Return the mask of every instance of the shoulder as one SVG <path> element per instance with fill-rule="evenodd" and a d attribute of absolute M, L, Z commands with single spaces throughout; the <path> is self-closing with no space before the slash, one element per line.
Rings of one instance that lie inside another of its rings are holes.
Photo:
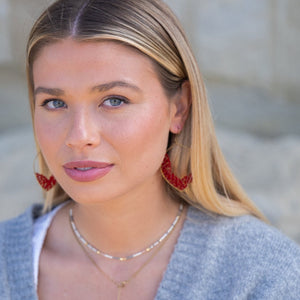
<path fill-rule="evenodd" d="M 0 299 L 19 299 L 20 294 L 27 299 L 35 299 L 34 292 L 32 259 L 32 233 L 34 220 L 40 215 L 42 210 L 40 205 L 34 205 L 21 215 L 17 217 L 0 223 Z"/>
<path fill-rule="evenodd" d="M 268 273 L 273 267 L 274 271 L 280 266 L 280 272 L 289 271 L 293 265 L 292 269 L 300 275 L 300 247 L 294 242 L 273 227 L 252 216 L 248 215 L 237 217 L 233 217 L 213 216 L 207 215 L 191 207 L 188 217 L 187 224 L 193 234 L 202 244 L 206 249 L 212 249 L 219 254 L 218 260 L 226 259 L 226 261 L 231 262 L 231 266 L 243 266 L 253 270 L 256 269 L 262 271 L 264 268 Z"/>
<path fill-rule="evenodd" d="M 38 205 L 33 205 L 20 215 L 14 218 L 4 221 L 0 222 L 0 258 L 6 255 L 7 256 L 16 247 L 20 248 L 20 245 L 30 245 L 32 237 L 33 224 L 36 218 L 41 215 L 42 210 L 42 206 L 37 204 Z"/>
<path fill-rule="evenodd" d="M 181 281 L 184 277 L 189 287 L 189 292 L 185 290 L 183 299 L 191 299 L 195 297 L 207 299 L 298 299 L 300 292 L 300 247 L 277 230 L 252 216 L 235 217 L 231 218 L 206 214 L 194 208 L 190 207 L 170 265 L 170 271 L 181 275 Z"/>
<path fill-rule="evenodd" d="M 26 223 L 28 226 L 32 226 L 32 223 L 33 225 L 35 219 L 42 215 L 42 205 L 40 204 L 36 204 L 31 206 L 25 211 L 25 212 L 14 218 L 4 221 L 0 222 L 0 234 L 2 235 L 6 233 L 4 232 L 10 231 L 14 231 L 19 230 L 20 226 L 22 228 Z"/>
<path fill-rule="evenodd" d="M 254 255 L 256 259 L 260 256 L 264 257 L 264 259 L 273 259 L 278 254 L 281 259 L 281 255 L 287 253 L 289 258 L 300 259 L 300 247 L 294 242 L 273 227 L 250 215 L 246 215 L 238 217 L 228 217 L 205 214 L 194 208 L 190 208 L 187 218 L 187 227 L 194 236 L 205 242 L 207 246 L 211 245 L 211 246 L 224 249 L 223 251 L 227 250 L 237 255 L 250 257 Z"/>
<path fill-rule="evenodd" d="M 238 290 L 247 290 L 249 294 L 253 293 L 257 298 L 270 299 L 281 299 L 280 293 L 290 295 L 290 299 L 300 294 L 300 249 L 298 245 L 286 237 L 277 230 L 254 217 L 249 215 L 231 218 L 227 217 L 206 215 L 195 209 L 190 209 L 188 224 L 194 232 L 194 236 L 201 242 L 203 251 L 201 255 L 205 254 L 210 261 L 206 264 L 213 270 L 214 276 L 217 280 L 223 280 L 222 276 L 226 276 L 226 282 L 232 284 Z"/>
<path fill-rule="evenodd" d="M 35 204 L 37 205 L 33 205 L 20 215 L 14 218 L 4 221 L 0 222 L 0 250 L 1 254 L 2 254 L 12 248 L 21 243 L 29 242 L 32 236 L 32 232 L 33 224 L 36 218 L 41 215 L 42 209 L 41 205 Z"/>

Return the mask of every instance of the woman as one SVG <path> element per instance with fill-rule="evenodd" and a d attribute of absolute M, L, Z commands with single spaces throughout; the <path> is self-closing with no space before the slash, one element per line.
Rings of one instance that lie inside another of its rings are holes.
<path fill-rule="evenodd" d="M 203 84 L 197 65 L 178 21 L 164 3 L 159 0 L 58 0 L 46 10 L 36 22 L 30 35 L 27 51 L 27 69 L 30 100 L 40 166 L 37 179 L 45 191 L 45 203 L 43 208 L 36 205 L 19 217 L 1 225 L 0 299 L 109 299 L 298 299 L 300 294 L 300 250 L 297 246 L 261 221 L 263 217 L 243 192 L 228 169 L 217 143 Z"/>

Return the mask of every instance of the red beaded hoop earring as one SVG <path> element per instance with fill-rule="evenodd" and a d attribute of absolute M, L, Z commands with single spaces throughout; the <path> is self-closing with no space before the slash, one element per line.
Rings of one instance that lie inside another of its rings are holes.
<path fill-rule="evenodd" d="M 54 187 L 56 183 L 56 180 L 52 174 L 49 178 L 49 179 L 45 176 L 41 174 L 36 172 L 35 175 L 37 180 L 40 185 L 44 190 L 48 191 Z"/>
<path fill-rule="evenodd" d="M 40 186 L 46 191 L 48 191 L 54 187 L 56 183 L 56 180 L 52 174 L 49 178 L 48 178 L 42 174 L 39 173 L 35 171 L 35 163 L 36 159 L 39 154 L 38 153 L 34 160 L 34 173 L 37 180 Z"/>
<path fill-rule="evenodd" d="M 178 177 L 173 173 L 170 159 L 168 153 L 166 153 L 162 164 L 161 167 L 161 172 L 163 177 L 171 186 L 180 191 L 182 191 L 187 188 L 188 184 L 190 184 L 192 181 L 192 174 L 189 174 L 181 178 Z"/>

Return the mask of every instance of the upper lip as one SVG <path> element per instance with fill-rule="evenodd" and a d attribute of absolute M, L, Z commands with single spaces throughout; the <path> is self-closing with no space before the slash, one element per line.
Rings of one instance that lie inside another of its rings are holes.
<path fill-rule="evenodd" d="M 83 168 L 104 168 L 109 166 L 113 164 L 105 162 L 89 161 L 70 161 L 72 162 L 65 163 L 63 166 L 63 167 L 68 169 Z"/>

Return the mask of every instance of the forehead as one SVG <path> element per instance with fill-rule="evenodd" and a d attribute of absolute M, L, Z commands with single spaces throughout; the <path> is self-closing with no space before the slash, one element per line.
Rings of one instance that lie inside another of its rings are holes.
<path fill-rule="evenodd" d="M 118 41 L 107 40 L 85 41 L 77 41 L 69 38 L 56 41 L 51 43 L 43 47 L 39 52 L 33 63 L 33 68 L 39 62 L 50 62 L 54 63 L 56 61 L 62 60 L 66 63 L 74 58 L 78 61 L 87 60 L 95 61 L 93 60 L 100 59 L 104 54 L 107 58 L 114 56 L 114 59 L 116 59 L 120 56 L 122 57 L 127 56 L 129 60 L 133 58 L 136 60 L 142 59 L 151 61 L 149 58 L 139 50 L 131 46 L 125 44 Z M 118 54 L 117 57 L 114 55 Z"/>
<path fill-rule="evenodd" d="M 149 73 L 153 76 L 156 76 L 152 61 L 149 57 L 132 47 L 117 42 L 105 40 L 99 41 L 77 41 L 70 39 L 65 39 L 48 45 L 41 49 L 33 64 L 33 76 L 34 82 L 39 81 L 44 78 L 56 78 L 63 74 L 73 78 L 83 77 L 83 75 L 87 78 L 99 77 L 100 75 L 110 77 L 115 77 L 118 75 L 125 77 L 138 76 L 140 77 L 145 75 L 145 73 Z"/>

